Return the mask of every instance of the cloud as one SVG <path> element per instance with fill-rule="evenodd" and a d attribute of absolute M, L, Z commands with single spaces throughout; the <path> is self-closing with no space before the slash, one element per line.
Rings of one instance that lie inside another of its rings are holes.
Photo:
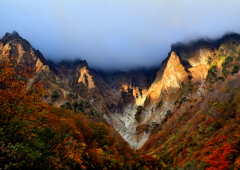
<path fill-rule="evenodd" d="M 97 68 L 114 69 L 127 69 L 142 66 L 151 67 L 149 66 L 159 65 L 169 52 L 171 44 L 180 41 L 186 41 L 200 37 L 218 38 L 226 32 L 231 31 L 240 33 L 240 23 L 238 22 L 240 1 L 236 0 L 165 0 L 117 0 L 113 1 L 107 0 L 83 0 L 79 1 L 75 0 L 43 0 L 39 1 L 31 0 L 12 0 L 4 1 L 2 0 L 0 14 L 0 36 L 4 36 L 5 32 L 18 31 L 21 36 L 29 41 L 33 46 L 41 51 L 46 58 L 56 61 L 64 59 L 73 59 L 78 58 L 87 60 L 90 66 Z"/>

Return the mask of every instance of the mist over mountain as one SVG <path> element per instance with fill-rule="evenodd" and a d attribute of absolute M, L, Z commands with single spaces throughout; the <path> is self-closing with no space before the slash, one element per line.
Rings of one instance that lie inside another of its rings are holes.
<path fill-rule="evenodd" d="M 239 33 L 240 27 L 238 20 L 240 2 L 235 0 L 225 1 L 216 1 L 199 0 L 193 1 L 178 0 L 162 1 L 150 0 L 136 1 L 138 0 L 128 1 L 124 0 L 110 1 L 104 0 L 100 2 L 95 0 L 87 1 L 60 1 L 54 0 L 50 1 L 44 0 L 40 2 L 27 0 L 19 1 L 15 0 L 1 1 L 0 21 L 1 23 L 0 34 L 0 38 L 7 32 L 18 30 L 19 34 L 28 40 L 34 48 L 41 49 L 41 51 L 46 58 L 57 62 L 64 59 L 76 59 L 87 60 L 90 66 L 95 68 L 124 70 L 143 66 L 148 67 L 159 65 L 167 55 L 170 50 L 171 43 L 179 41 L 186 41 L 203 37 L 215 38 L 219 37 L 226 32 L 231 31 Z"/>

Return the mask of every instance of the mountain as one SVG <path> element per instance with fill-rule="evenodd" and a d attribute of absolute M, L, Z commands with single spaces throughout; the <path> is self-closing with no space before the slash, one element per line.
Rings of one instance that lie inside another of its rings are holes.
<path fill-rule="evenodd" d="M 140 68 L 126 72 L 118 71 L 109 72 L 101 70 L 95 70 L 89 67 L 87 61 L 78 60 L 72 61 L 62 61 L 57 64 L 46 60 L 39 51 L 35 49 L 26 41 L 15 32 L 11 34 L 7 33 L 0 41 L 0 57 L 4 59 L 12 59 L 17 68 L 26 68 L 28 65 L 36 69 L 34 76 L 26 81 L 29 89 L 34 83 L 44 81 L 46 92 L 43 97 L 44 101 L 50 105 L 74 111 L 75 113 L 90 116 L 94 121 L 101 122 L 128 142 L 130 147 L 138 150 L 140 154 L 146 153 L 153 158 L 160 158 L 161 167 L 166 169 L 172 167 L 178 168 L 207 169 L 211 167 L 229 169 L 230 165 L 240 168 L 239 159 L 238 137 L 239 125 L 238 97 L 239 89 L 240 35 L 235 33 L 227 34 L 217 40 L 202 39 L 190 42 L 186 44 L 180 43 L 172 44 L 171 49 L 166 58 L 158 68 Z M 216 161 L 221 158 L 225 164 L 213 164 L 211 160 Z M 200 153 L 203 146 L 204 153 Z M 216 144 L 213 148 L 211 142 Z M 213 142 L 217 140 L 222 142 Z"/>

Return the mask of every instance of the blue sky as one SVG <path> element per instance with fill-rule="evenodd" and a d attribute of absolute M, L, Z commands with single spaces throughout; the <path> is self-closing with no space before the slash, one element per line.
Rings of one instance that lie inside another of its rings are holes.
<path fill-rule="evenodd" d="M 17 31 L 21 36 L 29 41 L 33 47 L 40 50 L 46 58 L 56 61 L 64 59 L 76 59 L 74 58 L 86 59 L 91 67 L 110 69 L 121 69 L 123 70 L 143 66 L 149 67 L 160 64 L 170 50 L 170 45 L 178 41 L 187 41 L 202 37 L 217 38 L 230 31 L 240 33 L 240 24 L 239 20 L 240 12 L 240 0 L 20 0 L 0 0 L 1 9 L 0 12 L 0 36 L 2 37 L 7 32 Z"/>

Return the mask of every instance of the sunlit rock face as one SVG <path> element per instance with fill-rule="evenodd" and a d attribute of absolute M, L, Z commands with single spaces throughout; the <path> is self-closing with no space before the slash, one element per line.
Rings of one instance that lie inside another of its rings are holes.
<path fill-rule="evenodd" d="M 201 84 L 204 79 L 206 78 L 209 65 L 207 64 L 208 60 L 209 60 L 215 55 L 218 48 L 218 42 L 214 42 L 205 40 L 198 40 L 200 41 L 193 42 L 187 45 L 185 45 L 181 43 L 177 43 L 172 45 L 172 50 L 176 52 L 183 64 L 188 70 L 192 79 L 190 80 L 195 83 Z"/>
<path fill-rule="evenodd" d="M 162 77 L 161 83 L 162 83 L 161 87 L 162 92 L 163 92 L 171 93 L 172 91 L 170 90 L 174 89 L 179 88 L 182 81 L 187 81 L 188 77 L 188 73 L 186 71 L 179 58 L 176 54 L 175 52 L 171 52 L 171 54 L 168 60 L 167 65 L 164 71 L 164 73 Z"/>

